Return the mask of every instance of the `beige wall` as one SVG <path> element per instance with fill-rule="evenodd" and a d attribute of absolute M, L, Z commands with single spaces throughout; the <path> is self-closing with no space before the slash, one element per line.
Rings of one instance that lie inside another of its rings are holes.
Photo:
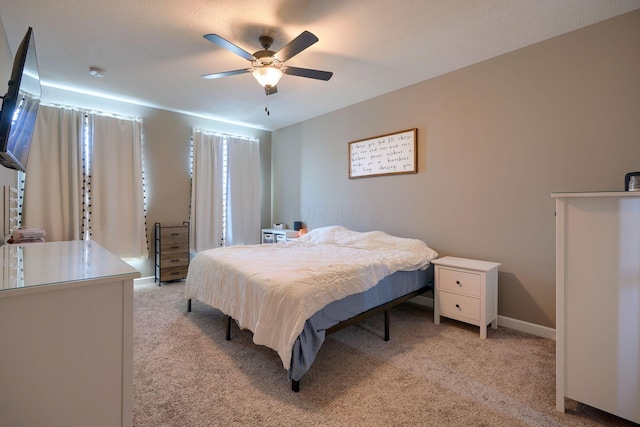
<path fill-rule="evenodd" d="M 624 173 L 640 169 L 640 10 L 561 36 L 274 132 L 272 138 L 273 222 L 305 221 L 310 228 L 339 223 L 360 231 L 379 229 L 393 234 L 423 239 L 441 254 L 502 262 L 499 277 L 499 315 L 554 328 L 555 324 L 555 239 L 554 202 L 549 195 L 555 191 L 583 191 L 624 190 Z M 348 180 L 347 142 L 416 127 L 418 131 L 418 174 Z"/>

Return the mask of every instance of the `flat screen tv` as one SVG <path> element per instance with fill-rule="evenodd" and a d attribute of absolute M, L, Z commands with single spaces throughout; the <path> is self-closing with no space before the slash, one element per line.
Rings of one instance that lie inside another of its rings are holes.
<path fill-rule="evenodd" d="M 8 90 L 2 101 L 2 109 L 0 115 L 0 164 L 6 167 L 24 172 L 25 170 L 41 95 L 41 88 L 32 28 L 30 26 L 15 55 L 12 71 L 8 85 Z"/>

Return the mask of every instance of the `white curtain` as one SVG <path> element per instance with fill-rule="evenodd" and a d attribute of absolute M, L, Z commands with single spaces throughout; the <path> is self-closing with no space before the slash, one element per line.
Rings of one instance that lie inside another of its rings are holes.
<path fill-rule="evenodd" d="M 226 244 L 231 245 L 259 243 L 260 225 L 260 170 L 259 147 L 258 141 L 230 137 L 228 143 L 228 176 L 227 205 Z"/>
<path fill-rule="evenodd" d="M 89 182 L 91 193 L 89 213 L 90 223 L 89 227 L 90 239 L 94 240 L 113 253 L 124 258 L 148 258 L 142 175 L 142 149 L 141 122 L 90 114 L 88 130 L 92 133 L 89 138 L 89 152 L 91 156 L 89 167 Z"/>
<path fill-rule="evenodd" d="M 41 228 L 47 231 L 46 241 L 80 240 L 82 235 L 82 151 L 83 113 L 75 110 L 44 106 L 40 106 L 28 159 L 25 177 L 22 213 L 22 223 L 24 228 Z"/>
<path fill-rule="evenodd" d="M 119 119 L 71 109 L 41 105 L 39 110 L 25 177 L 22 223 L 24 228 L 41 228 L 46 230 L 46 241 L 59 241 L 89 239 L 94 240 L 116 255 L 125 258 L 148 258 L 143 187 L 141 121 Z"/>
<path fill-rule="evenodd" d="M 190 240 L 192 246 L 191 250 L 196 252 L 224 245 L 224 235 L 223 230 L 224 210 L 222 186 L 224 175 L 224 136 L 194 131 L 193 136 L 193 155 L 191 201 L 190 227 L 191 233 Z"/>
<path fill-rule="evenodd" d="M 195 130 L 193 134 L 193 157 L 191 211 L 191 234 L 192 250 L 197 251 L 223 246 L 259 243 L 260 217 L 260 173 L 259 142 L 256 140 L 209 133 Z"/>

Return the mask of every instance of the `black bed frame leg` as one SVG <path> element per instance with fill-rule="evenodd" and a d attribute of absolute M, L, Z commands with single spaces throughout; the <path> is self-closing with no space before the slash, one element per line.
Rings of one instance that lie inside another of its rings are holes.
<path fill-rule="evenodd" d="M 226 340 L 229 341 L 230 341 L 231 337 L 231 316 L 227 316 L 227 321 L 226 336 Z"/>
<path fill-rule="evenodd" d="M 385 334 L 384 339 L 385 341 L 389 341 L 390 337 L 389 322 L 390 318 L 389 314 L 389 310 L 385 310 L 384 313 L 385 332 L 383 333 Z"/>
<path fill-rule="evenodd" d="M 187 304 L 187 311 L 190 312 L 192 311 L 191 304 L 191 299 L 188 299 Z"/>
<path fill-rule="evenodd" d="M 300 384 L 299 385 L 299 380 L 293 380 L 292 378 L 291 383 L 293 393 L 294 392 L 299 392 Z"/>

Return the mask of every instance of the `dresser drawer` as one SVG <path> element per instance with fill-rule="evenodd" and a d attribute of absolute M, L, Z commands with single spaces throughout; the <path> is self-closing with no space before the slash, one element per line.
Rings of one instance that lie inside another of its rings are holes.
<path fill-rule="evenodd" d="M 439 309 L 442 315 L 449 317 L 456 318 L 462 317 L 468 319 L 478 322 L 480 321 L 480 299 L 462 295 L 441 291 L 438 293 L 439 299 Z"/>
<path fill-rule="evenodd" d="M 178 267 L 161 268 L 160 277 L 160 282 L 176 280 L 187 278 L 186 277 L 188 269 L 188 266 L 182 266 Z"/>
<path fill-rule="evenodd" d="M 184 241 L 188 240 L 188 236 L 189 232 L 188 227 L 182 226 L 175 227 L 162 227 L 161 234 L 162 242 L 179 241 Z"/>
<path fill-rule="evenodd" d="M 450 291 L 478 297 L 480 296 L 481 284 L 481 275 L 476 273 L 440 267 L 438 267 L 438 286 L 440 290 Z"/>
<path fill-rule="evenodd" d="M 188 253 L 188 241 L 168 241 L 164 241 L 164 240 L 160 242 L 160 250 L 163 255 L 167 254 L 182 253 Z"/>
<path fill-rule="evenodd" d="M 185 253 L 167 254 L 163 254 L 160 258 L 160 267 L 162 268 L 171 267 L 188 266 L 189 262 L 189 257 L 188 253 L 184 252 Z"/>

